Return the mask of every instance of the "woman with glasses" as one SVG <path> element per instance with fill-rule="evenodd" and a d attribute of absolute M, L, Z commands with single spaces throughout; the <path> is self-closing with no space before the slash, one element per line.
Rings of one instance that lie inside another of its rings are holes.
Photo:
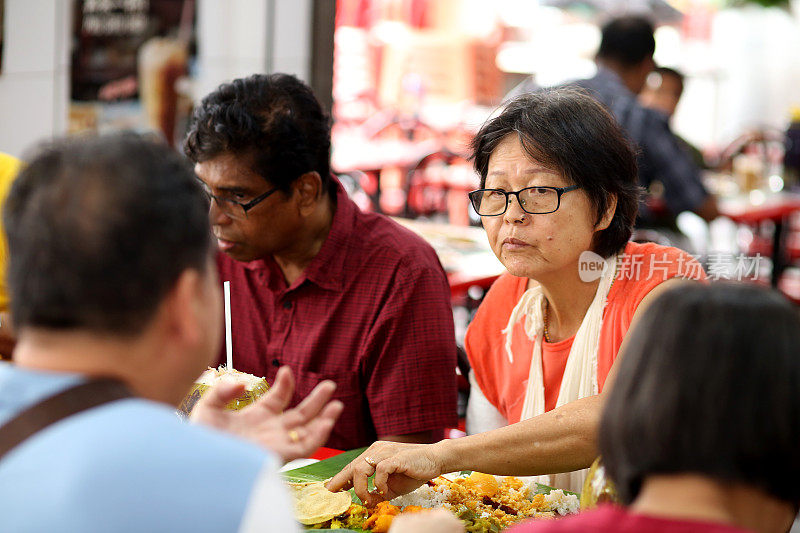
<path fill-rule="evenodd" d="M 468 330 L 465 345 L 472 367 L 467 426 L 471 436 L 424 446 L 376 443 L 344 470 L 328 486 L 334 490 L 354 484 L 358 495 L 371 501 L 392 497 L 442 473 L 469 469 L 500 475 L 543 475 L 541 482 L 561 488 L 580 490 L 586 468 L 596 455 L 596 431 L 604 394 L 608 389 L 619 349 L 632 322 L 658 293 L 673 285 L 706 277 L 697 261 L 678 249 L 629 242 L 639 199 L 635 153 L 611 115 L 591 97 L 573 90 L 559 89 L 518 97 L 481 128 L 472 144 L 475 168 L 480 176 L 480 188 L 469 195 L 473 206 L 480 216 L 492 249 L 508 271 L 491 287 Z M 366 494 L 366 477 L 374 473 L 378 494 Z"/>

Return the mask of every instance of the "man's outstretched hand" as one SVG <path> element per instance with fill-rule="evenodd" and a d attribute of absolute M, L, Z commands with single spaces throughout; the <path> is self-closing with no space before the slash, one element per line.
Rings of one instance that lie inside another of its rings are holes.
<path fill-rule="evenodd" d="M 344 406 L 339 400 L 330 400 L 337 385 L 331 381 L 322 381 L 297 407 L 284 411 L 293 397 L 295 385 L 291 370 L 287 367 L 281 367 L 278 372 L 274 383 L 268 392 L 252 404 L 238 411 L 227 410 L 224 406 L 244 393 L 245 387 L 240 384 L 221 383 L 208 390 L 196 404 L 189 417 L 192 422 L 201 423 L 228 432 L 256 443 L 267 448 L 281 456 L 286 461 L 309 456 L 325 443 Z"/>

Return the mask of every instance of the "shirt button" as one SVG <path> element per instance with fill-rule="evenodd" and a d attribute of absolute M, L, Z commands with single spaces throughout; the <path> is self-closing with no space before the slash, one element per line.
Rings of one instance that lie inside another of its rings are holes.
<path fill-rule="evenodd" d="M 283 304 L 284 309 L 288 309 L 287 310 L 291 309 L 292 305 L 291 301 L 286 300 Z"/>
<path fill-rule="evenodd" d="M 276 358 L 272 360 L 271 364 L 275 367 L 280 367 L 280 363 L 278 359 Z"/>

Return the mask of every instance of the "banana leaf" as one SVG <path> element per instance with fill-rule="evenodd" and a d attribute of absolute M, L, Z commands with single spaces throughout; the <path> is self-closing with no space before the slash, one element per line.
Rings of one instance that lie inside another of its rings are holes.
<path fill-rule="evenodd" d="M 366 448 L 360 448 L 345 452 L 330 458 L 292 470 L 283 473 L 284 478 L 291 482 L 322 481 L 334 476 L 353 460 L 366 450 Z M 537 483 L 536 493 L 547 494 L 555 488 L 546 485 Z M 472 471 L 462 471 L 460 474 L 469 475 Z M 570 494 L 578 495 L 578 493 L 565 490 L 564 492 Z M 360 503 L 359 499 L 356 503 Z"/>
<path fill-rule="evenodd" d="M 282 473 L 284 478 L 291 482 L 305 482 L 322 481 L 334 476 L 338 473 L 348 464 L 362 453 L 367 448 L 360 448 L 351 450 L 315 463 L 291 470 Z"/>
<path fill-rule="evenodd" d="M 323 481 L 332 477 L 338 473 L 348 464 L 362 453 L 367 448 L 360 448 L 345 452 L 336 456 L 315 463 L 281 473 L 288 482 L 304 482 Z M 327 529 L 309 530 L 319 532 L 326 532 L 335 531 L 341 533 L 346 533 L 350 532 L 359 533 L 370 533 L 362 530 L 342 529 L 331 530 Z M 555 488 L 537 483 L 535 493 L 547 494 Z M 354 503 L 360 504 L 361 500 L 357 497 L 352 489 L 350 489 L 351 497 Z M 372 483 L 372 478 L 370 478 L 368 486 L 371 491 L 373 487 Z M 580 496 L 576 493 L 565 490 L 565 493 Z M 461 474 L 469 475 L 472 471 L 462 471 Z"/>

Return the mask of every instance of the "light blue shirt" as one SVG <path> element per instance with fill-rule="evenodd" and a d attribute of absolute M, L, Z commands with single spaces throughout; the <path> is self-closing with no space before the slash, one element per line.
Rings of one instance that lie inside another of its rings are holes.
<path fill-rule="evenodd" d="M 287 496 L 276 473 L 276 460 L 256 446 L 212 430 L 183 422 L 168 406 L 137 398 L 131 398 L 110 403 L 75 415 L 50 426 L 15 448 L 0 461 L 0 532 L 137 532 L 227 532 L 240 530 L 254 494 L 259 494 L 259 523 L 266 516 L 273 516 L 273 523 L 261 523 L 264 531 L 296 531 Z M 0 424 L 5 422 L 26 407 L 83 380 L 81 375 L 48 373 L 23 369 L 0 362 Z"/>

